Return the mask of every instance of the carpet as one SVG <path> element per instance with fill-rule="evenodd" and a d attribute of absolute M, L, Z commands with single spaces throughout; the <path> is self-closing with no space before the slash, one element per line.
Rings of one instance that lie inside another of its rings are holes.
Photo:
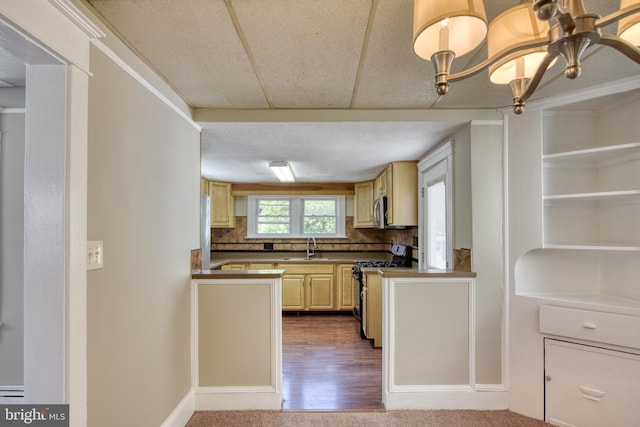
<path fill-rule="evenodd" d="M 354 412 L 300 412 L 278 411 L 197 411 L 185 427 L 242 426 L 263 427 L 267 426 L 290 427 L 312 426 L 317 427 L 349 427 L 353 426 L 382 427 L 531 427 L 549 426 L 545 423 L 507 410 L 493 411 L 452 410 L 410 410 L 406 411 Z"/>

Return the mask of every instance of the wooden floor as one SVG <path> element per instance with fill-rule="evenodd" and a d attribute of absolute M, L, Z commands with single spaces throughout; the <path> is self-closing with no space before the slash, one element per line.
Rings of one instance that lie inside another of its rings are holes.
<path fill-rule="evenodd" d="M 329 411 L 334 410 L 383 410 L 382 399 L 382 350 L 372 348 L 368 340 L 363 340 L 359 337 L 357 320 L 351 314 L 322 314 L 304 313 L 298 314 L 285 312 L 283 318 L 283 410 Z"/>

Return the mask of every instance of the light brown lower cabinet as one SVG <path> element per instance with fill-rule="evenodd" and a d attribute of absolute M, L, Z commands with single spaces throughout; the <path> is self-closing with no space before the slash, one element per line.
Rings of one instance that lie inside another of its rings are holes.
<path fill-rule="evenodd" d="M 336 295 L 337 299 L 336 304 L 336 309 L 339 310 L 352 311 L 357 303 L 354 299 L 355 294 L 354 289 L 358 287 L 358 283 L 352 276 L 352 272 L 353 264 L 340 264 L 336 266 L 336 273 L 337 279 L 336 286 L 337 290 Z"/>
<path fill-rule="evenodd" d="M 363 296 L 363 305 L 362 320 L 363 330 L 367 338 L 371 340 L 374 347 L 382 347 L 382 275 L 375 273 L 365 273 L 363 276 L 364 283 Z"/>
<path fill-rule="evenodd" d="M 334 264 L 317 264 L 311 265 L 306 264 L 278 264 L 278 269 L 286 270 L 283 276 L 282 304 L 283 310 L 334 310 L 334 295 L 335 281 Z"/>

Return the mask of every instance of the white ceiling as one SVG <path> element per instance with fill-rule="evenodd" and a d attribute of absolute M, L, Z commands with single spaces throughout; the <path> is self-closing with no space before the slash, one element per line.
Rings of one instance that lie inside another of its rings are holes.
<path fill-rule="evenodd" d="M 195 119 L 203 128 L 203 175 L 216 179 L 243 182 L 275 182 L 267 167 L 268 160 L 290 160 L 298 180 L 306 182 L 351 182 L 373 178 L 388 161 L 419 158 L 468 119 L 463 115 L 455 119 L 430 119 L 429 112 L 456 109 L 498 109 L 510 105 L 512 96 L 509 87 L 491 85 L 485 72 L 464 81 L 454 83 L 446 97 L 438 98 L 433 87 L 434 73 L 431 64 L 416 57 L 411 49 L 413 0 L 81 0 L 113 27 L 130 46 L 163 76 L 194 109 Z M 578 80 L 568 81 L 562 76 L 562 60 L 550 70 L 532 100 L 637 75 L 638 66 L 611 49 L 594 49 L 583 63 L 583 74 Z M 585 4 L 590 12 L 606 15 L 618 8 L 619 0 L 586 0 Z M 520 1 L 484 0 L 488 20 Z M 455 61 L 454 72 L 465 65 L 479 63 L 486 56 L 486 45 Z M 349 114 L 355 111 L 363 113 L 355 121 Z M 273 119 L 265 112 L 278 112 L 277 118 Z M 425 111 L 425 118 L 416 115 L 416 111 Z M 386 122 L 384 111 L 394 118 Z"/>

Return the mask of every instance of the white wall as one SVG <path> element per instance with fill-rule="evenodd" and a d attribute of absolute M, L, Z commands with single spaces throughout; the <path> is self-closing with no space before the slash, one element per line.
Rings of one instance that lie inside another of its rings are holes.
<path fill-rule="evenodd" d="M 159 426 L 190 390 L 190 250 L 199 248 L 200 176 L 200 157 L 199 130 L 141 85 L 94 46 L 91 52 L 91 70 L 93 74 L 89 86 L 88 240 L 104 240 L 104 269 L 88 272 L 88 413 L 90 426 L 134 425 L 139 426 Z"/>
<path fill-rule="evenodd" d="M 24 232 L 24 166 L 25 144 L 25 115 L 24 110 L 15 112 L 0 112 L 0 240 L 0 323 L 0 386 L 23 386 L 23 339 L 24 329 L 23 298 L 24 246 L 23 242 Z M 7 107 L 24 106 L 24 88 L 0 90 L 0 105 Z"/>

